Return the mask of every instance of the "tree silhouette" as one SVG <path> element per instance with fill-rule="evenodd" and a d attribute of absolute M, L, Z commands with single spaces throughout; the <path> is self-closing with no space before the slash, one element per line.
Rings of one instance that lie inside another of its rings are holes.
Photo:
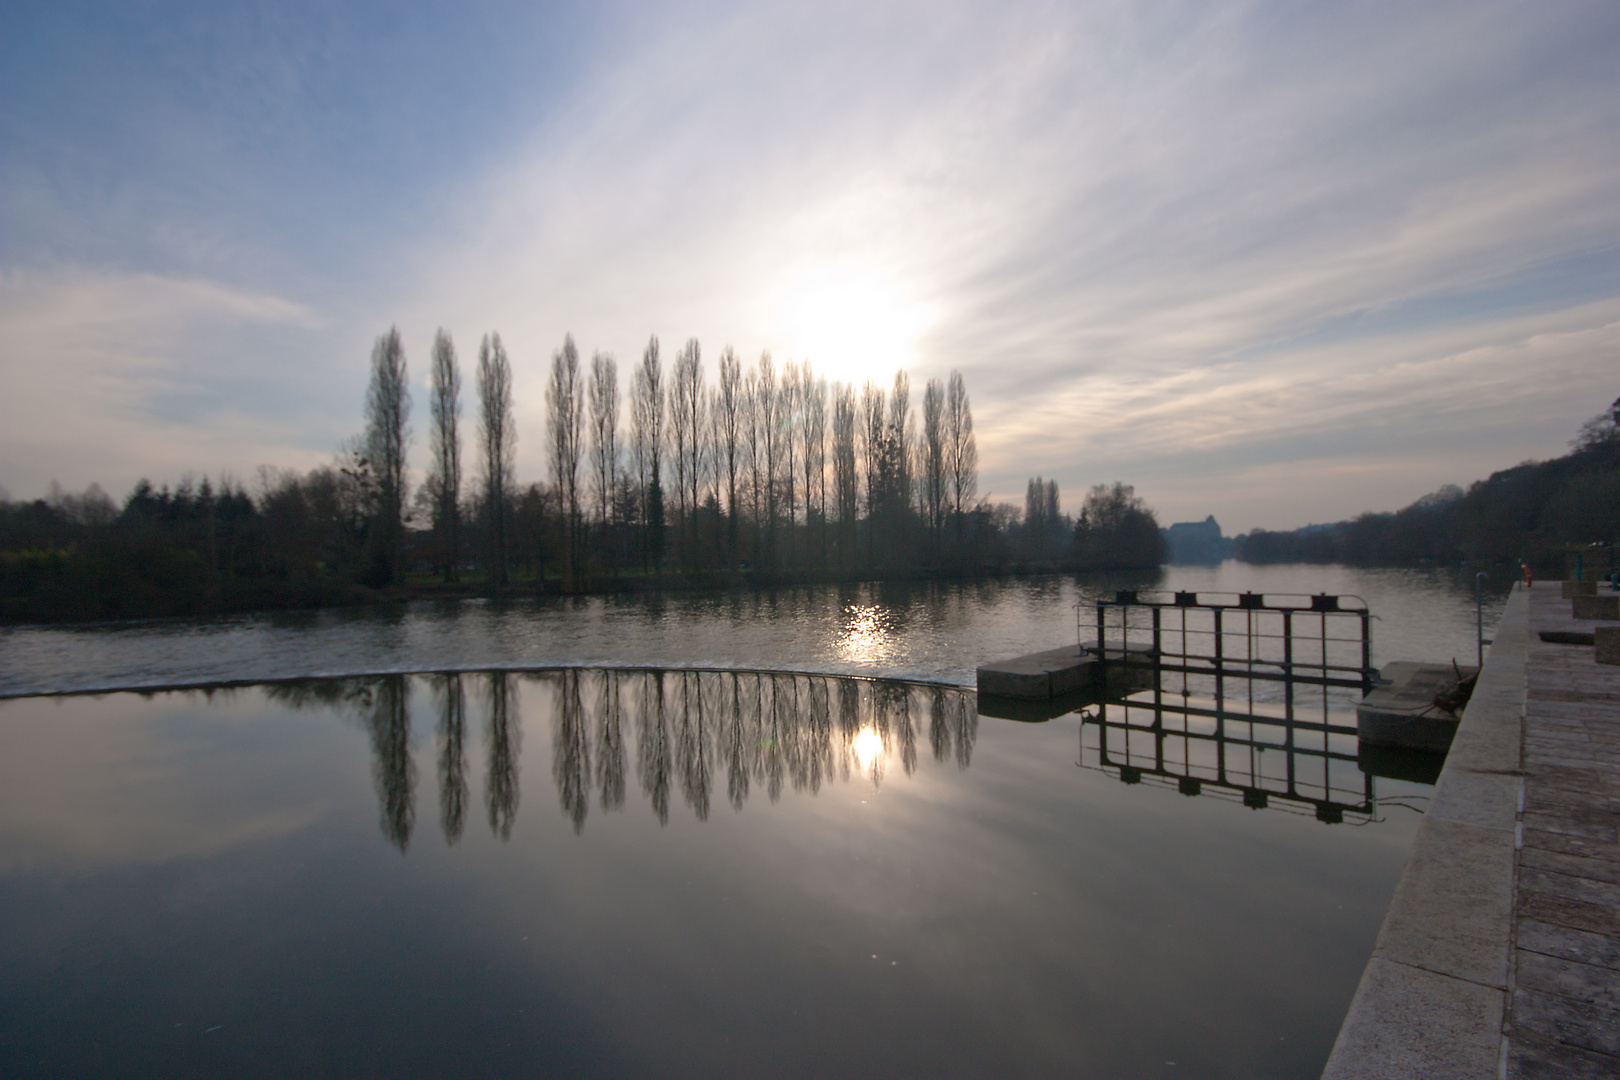
<path fill-rule="evenodd" d="M 516 431 L 513 415 L 511 366 L 498 333 L 484 336 L 479 352 L 478 385 L 483 476 L 483 505 L 487 536 L 487 571 L 493 585 L 500 589 L 508 584 L 508 554 L 509 500 L 512 487 Z"/>
<path fill-rule="evenodd" d="M 404 502 L 406 491 L 406 456 L 410 434 L 409 427 L 410 397 L 406 359 L 397 326 L 378 338 L 372 351 L 371 376 L 366 405 L 367 425 L 364 441 L 364 460 L 375 482 L 376 503 L 374 513 L 372 581 L 379 585 L 392 585 L 403 579 Z"/>
<path fill-rule="evenodd" d="M 579 545 L 580 504 L 578 488 L 583 404 L 579 374 L 578 353 L 571 335 L 565 335 L 563 346 L 553 354 L 547 397 L 548 448 L 554 488 L 563 520 L 564 540 L 564 578 L 568 589 L 578 588 L 581 573 Z"/>
<path fill-rule="evenodd" d="M 521 739 L 521 724 L 510 675 L 503 672 L 490 673 L 487 685 L 489 714 L 486 735 L 488 757 L 485 787 L 485 804 L 492 833 L 504 841 L 510 839 L 519 801 L 518 761 Z"/>
<path fill-rule="evenodd" d="M 432 460 L 427 485 L 431 501 L 431 527 L 442 554 L 442 573 L 446 582 L 458 580 L 460 558 L 460 511 L 461 451 L 459 430 L 461 379 L 454 346 L 448 333 L 442 327 L 436 334 L 432 351 L 430 399 Z"/>
<path fill-rule="evenodd" d="M 438 729 L 440 752 L 438 764 L 441 827 L 448 845 L 456 845 L 463 832 L 468 791 L 465 760 L 465 694 L 460 675 L 448 674 L 434 680 L 440 714 Z"/>

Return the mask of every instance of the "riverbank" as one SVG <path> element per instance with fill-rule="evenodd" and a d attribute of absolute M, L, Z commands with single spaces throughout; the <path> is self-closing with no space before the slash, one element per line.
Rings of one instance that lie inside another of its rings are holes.
<path fill-rule="evenodd" d="M 135 620 L 201 618 L 286 612 L 378 608 L 417 601 L 674 595 L 737 590 L 762 590 L 832 585 L 855 586 L 944 582 L 988 582 L 1064 574 L 1134 587 L 1156 581 L 1166 567 L 1104 570 L 1015 562 L 993 567 L 906 567 L 875 570 L 870 568 L 775 571 L 749 569 L 618 573 L 593 575 L 571 588 L 559 576 L 514 575 L 506 585 L 497 587 L 475 575 L 453 583 L 418 575 L 399 585 L 380 588 L 334 579 L 279 583 L 255 580 L 225 581 L 214 587 L 177 587 L 130 601 L 114 591 L 104 596 L 89 586 L 61 595 L 47 591 L 31 595 L 0 597 L 0 626 L 71 626 Z"/>

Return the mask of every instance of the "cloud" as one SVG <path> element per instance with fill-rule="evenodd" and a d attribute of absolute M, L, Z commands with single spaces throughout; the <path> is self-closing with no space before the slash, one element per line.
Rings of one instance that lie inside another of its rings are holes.
<path fill-rule="evenodd" d="M 18 495 L 27 495 L 60 475 L 72 488 L 96 478 L 116 494 L 139 475 L 228 470 L 242 478 L 261 462 L 285 463 L 307 446 L 301 425 L 310 418 L 280 369 L 281 350 L 302 346 L 325 327 L 321 317 L 307 307 L 274 295 L 237 290 L 213 281 L 70 269 L 47 272 L 9 270 L 0 275 L 0 355 L 5 358 L 8 390 L 0 407 L 0 451 Z"/>

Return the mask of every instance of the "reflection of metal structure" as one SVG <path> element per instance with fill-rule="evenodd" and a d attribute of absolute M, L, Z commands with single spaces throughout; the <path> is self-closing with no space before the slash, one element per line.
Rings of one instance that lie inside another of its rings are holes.
<path fill-rule="evenodd" d="M 1270 805 L 1314 812 L 1319 820 L 1339 823 L 1347 813 L 1369 819 L 1374 814 L 1373 767 L 1361 757 L 1354 717 L 1335 709 L 1334 690 L 1367 692 L 1378 680 L 1371 653 L 1371 614 L 1362 598 L 1336 595 L 1125 591 L 1095 604 L 1095 654 L 1108 666 L 1149 676 L 1152 700 L 1100 703 L 1082 726 L 1081 765 L 1094 752 L 1096 769 L 1115 770 L 1125 782 L 1173 781 L 1183 794 L 1225 793 L 1256 809 Z M 1095 732 L 1096 746 L 1087 747 L 1087 731 Z"/>
<path fill-rule="evenodd" d="M 1369 820 L 1375 813 L 1374 776 L 1360 766 L 1354 726 L 1312 721 L 1291 721 L 1272 715 L 1236 712 L 1179 702 L 1170 707 L 1160 701 L 1100 702 L 1082 717 L 1079 765 L 1109 773 L 1128 783 L 1154 782 L 1175 787 L 1184 795 L 1224 795 L 1255 809 L 1268 807 L 1314 813 L 1318 820 L 1338 824 L 1348 814 Z"/>

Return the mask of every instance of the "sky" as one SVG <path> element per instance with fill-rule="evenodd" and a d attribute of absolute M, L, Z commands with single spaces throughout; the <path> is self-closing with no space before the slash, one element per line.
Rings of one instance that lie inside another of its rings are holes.
<path fill-rule="evenodd" d="M 1580 425 L 1620 394 L 1620 4 L 1021 1 L 402 3 L 0 3 L 0 483 L 12 499 L 97 483 L 120 499 L 140 477 L 172 484 L 189 472 L 253 483 L 259 466 L 310 469 L 359 431 L 372 342 L 397 324 L 416 389 L 414 463 L 426 464 L 428 351 L 436 328 L 451 332 L 468 376 L 483 333 L 500 332 L 513 361 L 519 480 L 545 479 L 544 382 L 563 338 L 616 355 L 623 376 L 656 334 L 667 357 L 696 337 L 711 371 L 722 348 L 809 362 L 828 378 L 886 384 L 904 367 L 914 388 L 959 369 L 972 399 L 983 495 L 1020 501 L 1030 475 L 1057 479 L 1070 512 L 1093 483 L 1130 482 L 1166 523 L 1215 515 L 1229 535 L 1396 509 L 1441 486 L 1566 452 Z"/>

